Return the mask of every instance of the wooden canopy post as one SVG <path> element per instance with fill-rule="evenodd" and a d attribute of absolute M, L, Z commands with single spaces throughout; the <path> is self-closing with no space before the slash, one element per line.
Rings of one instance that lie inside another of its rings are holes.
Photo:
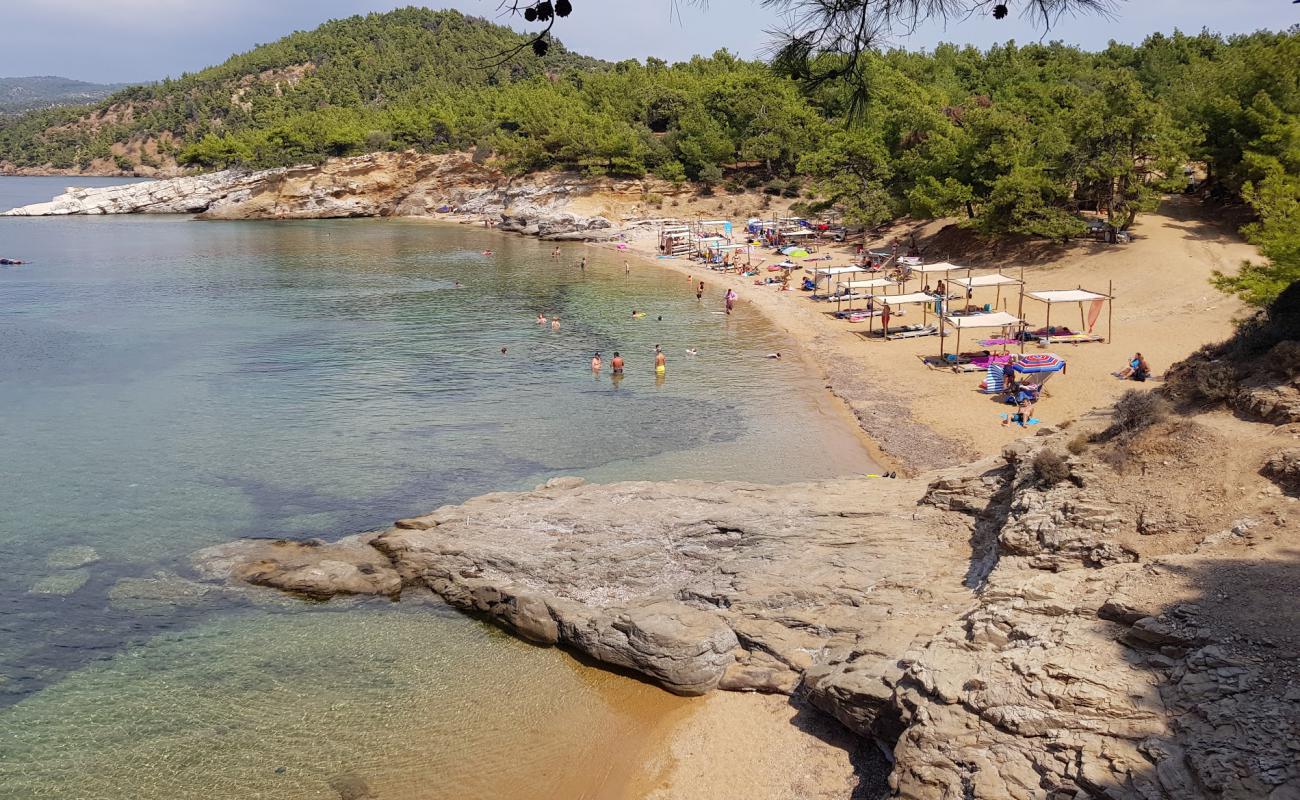
<path fill-rule="evenodd" d="M 1108 329 L 1107 344 L 1113 343 L 1113 279 L 1108 281 L 1108 299 L 1107 303 L 1108 309 Z"/>
<path fill-rule="evenodd" d="M 1020 286 L 1017 316 L 1020 320 L 1019 330 L 1020 334 L 1019 339 L 1019 350 L 1022 355 L 1024 352 L 1025 335 L 1026 324 L 1024 320 L 1023 307 L 1023 303 L 1025 290 L 1024 277 L 1024 269 L 1022 265 L 1020 272 Z"/>

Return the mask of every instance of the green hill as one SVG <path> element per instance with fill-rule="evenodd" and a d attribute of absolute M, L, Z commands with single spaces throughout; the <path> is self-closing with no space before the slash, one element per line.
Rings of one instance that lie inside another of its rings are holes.
<path fill-rule="evenodd" d="M 177 79 L 121 90 L 91 108 L 60 108 L 41 111 L 0 126 L 0 159 L 21 167 L 98 169 L 172 163 L 186 147 L 210 135 L 230 136 L 288 126 L 273 149 L 255 160 L 259 164 L 284 163 L 348 151 L 372 131 L 361 131 L 359 141 L 305 142 L 316 130 L 340 128 L 378 110 L 417 107 L 449 98 L 458 90 L 510 83 L 541 75 L 604 68 L 603 62 L 572 54 L 557 42 L 545 58 L 518 58 L 499 68 L 482 64 L 527 40 L 510 29 L 452 11 L 409 8 L 331 21 L 310 32 L 299 32 L 233 57 L 224 63 Z M 431 144 L 424 134 L 402 131 L 396 143 L 418 146 Z"/>
<path fill-rule="evenodd" d="M 127 84 L 98 84 L 52 76 L 31 76 L 27 77 L 0 77 L 0 115 L 15 114 L 61 105 L 89 104 L 102 100 L 116 91 L 125 88 Z"/>

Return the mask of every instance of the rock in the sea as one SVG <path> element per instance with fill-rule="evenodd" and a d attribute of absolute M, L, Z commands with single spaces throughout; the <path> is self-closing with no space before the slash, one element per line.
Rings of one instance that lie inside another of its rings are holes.
<path fill-rule="evenodd" d="M 29 591 L 32 594 L 36 594 L 60 596 L 69 596 L 83 587 L 88 581 L 90 577 L 89 571 L 84 569 L 75 569 L 52 574 L 36 582 Z"/>
<path fill-rule="evenodd" d="M 168 614 L 179 608 L 197 606 L 205 602 L 211 595 L 221 593 L 215 587 L 189 580 L 168 572 L 158 572 L 151 577 L 145 578 L 129 577 L 118 580 L 108 593 L 110 607 L 116 610 L 129 610 L 137 613 Z"/>
<path fill-rule="evenodd" d="M 402 583 L 400 575 L 380 552 L 369 545 L 375 534 L 349 537 L 329 545 L 316 540 L 299 541 L 281 540 L 244 540 L 199 551 L 191 559 L 192 567 L 203 577 L 209 579 L 231 579 L 274 588 L 315 599 L 328 599 L 336 595 L 378 595 L 396 597 L 400 594 Z"/>
<path fill-rule="evenodd" d="M 75 545 L 56 549 L 47 554 L 46 565 L 53 569 L 74 569 L 90 565 L 101 560 L 95 548 L 84 545 Z"/>

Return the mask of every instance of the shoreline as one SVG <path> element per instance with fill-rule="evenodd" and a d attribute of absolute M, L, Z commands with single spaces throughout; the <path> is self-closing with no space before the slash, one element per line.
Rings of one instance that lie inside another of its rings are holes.
<path fill-rule="evenodd" d="M 754 302 L 750 295 L 741 295 L 740 302 L 749 304 L 772 325 L 790 336 L 804 366 L 823 386 L 825 399 L 883 472 L 891 470 L 910 476 L 923 469 L 887 450 L 878 439 L 875 431 L 856 414 L 846 394 L 846 388 L 832 375 L 817 346 L 814 338 L 810 340 L 781 305 L 774 302 Z M 650 266 L 667 268 L 682 276 L 704 281 L 706 287 L 736 290 L 766 288 L 754 286 L 741 276 L 716 272 L 703 265 L 674 258 L 659 259 L 655 253 L 637 247 L 629 240 L 626 249 L 620 249 L 614 242 L 590 242 L 585 244 L 611 253 L 629 255 Z"/>

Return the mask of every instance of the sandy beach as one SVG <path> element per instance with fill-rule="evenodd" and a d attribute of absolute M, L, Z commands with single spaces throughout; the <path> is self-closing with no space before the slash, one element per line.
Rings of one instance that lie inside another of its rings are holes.
<path fill-rule="evenodd" d="M 1214 270 L 1230 270 L 1258 253 L 1196 201 L 1172 196 L 1155 212 L 1138 217 L 1131 244 L 1073 242 L 1067 245 L 1036 243 L 1000 254 L 974 247 L 968 253 L 941 247 L 952 237 L 947 221 L 897 224 L 867 242 L 868 249 L 883 249 L 897 236 L 907 243 L 913 235 L 930 262 L 942 258 L 988 275 L 997 270 L 1017 278 L 1023 273 L 1027 291 L 1085 288 L 1103 292 L 1113 286 L 1113 329 L 1107 342 L 1026 346 L 1025 352 L 1054 352 L 1068 362 L 1066 373 L 1054 376 L 1035 414 L 1045 425 L 1057 425 L 1103 407 L 1134 384 L 1111 376 L 1136 352 L 1142 352 L 1158 377 L 1168 366 L 1205 344 L 1226 338 L 1244 306 L 1213 288 L 1208 282 Z M 928 367 L 921 359 L 939 354 L 939 336 L 886 341 L 861 337 L 869 325 L 833 318 L 834 304 L 811 301 L 807 292 L 755 285 L 781 257 L 756 247 L 751 259 L 761 272 L 758 278 L 714 271 L 681 258 L 658 258 L 656 233 L 645 227 L 626 236 L 626 251 L 661 269 L 671 269 L 706 283 L 705 305 L 722 307 L 721 293 L 734 287 L 742 304 L 751 304 L 789 334 L 791 341 L 813 357 L 829 388 L 854 415 L 887 464 L 906 473 L 945 466 L 998 451 L 1006 443 L 1034 432 L 1033 428 L 1002 427 L 1000 416 L 1007 409 L 977 391 L 984 375 Z M 856 243 L 822 245 L 816 256 L 832 256 L 828 261 L 806 262 L 809 267 L 848 266 L 853 260 Z M 1026 299 L 1023 315 L 1033 329 L 1046 323 L 1045 304 Z M 1055 305 L 1053 324 L 1078 327 L 1078 305 Z M 994 303 L 993 289 L 977 289 L 972 302 Z M 1015 287 L 1002 293 L 1008 312 L 1017 312 Z M 979 350 L 979 335 L 965 336 L 962 351 Z M 918 306 L 895 323 L 920 322 Z M 1105 337 L 1107 317 L 1103 312 L 1095 331 Z M 949 352 L 956 345 L 952 334 L 944 338 Z M 914 280 L 908 290 L 920 289 L 920 281 Z M 802 272 L 792 275 L 792 288 Z M 733 221 L 743 231 L 743 220 Z"/>

